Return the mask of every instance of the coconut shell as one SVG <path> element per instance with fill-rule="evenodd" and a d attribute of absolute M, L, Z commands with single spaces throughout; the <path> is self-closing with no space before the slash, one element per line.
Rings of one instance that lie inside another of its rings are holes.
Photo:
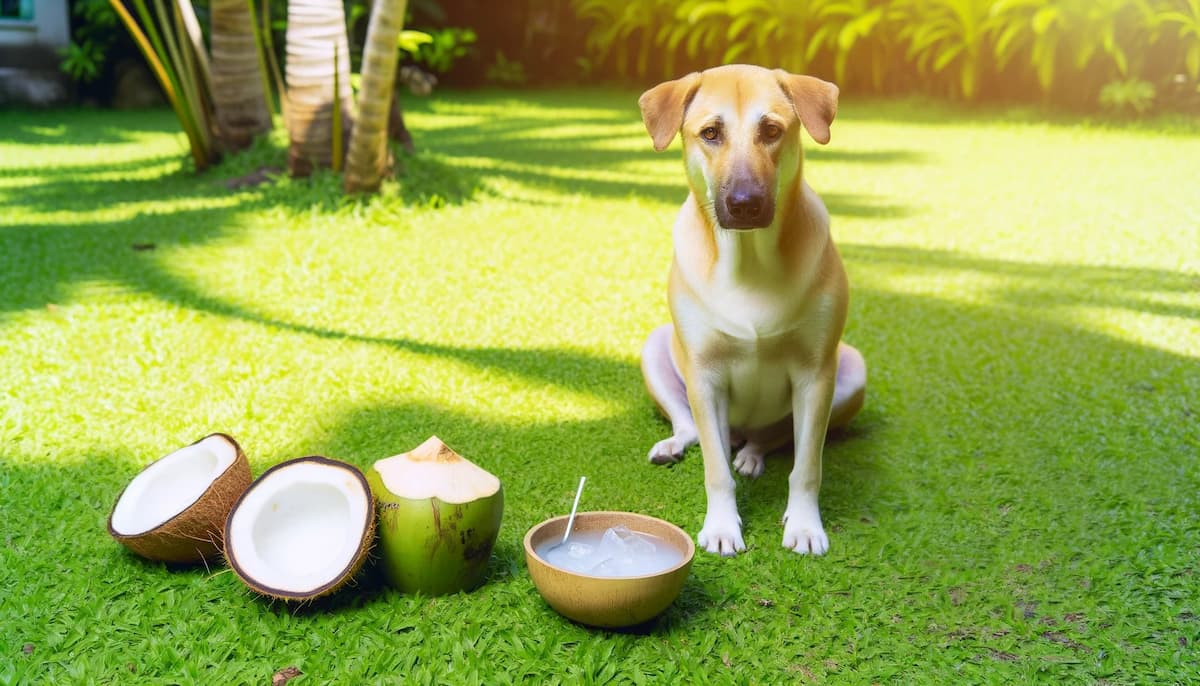
<path fill-rule="evenodd" d="M 234 461 L 211 484 L 193 504 L 155 528 L 140 534 L 126 535 L 117 532 L 112 525 L 112 513 L 116 508 L 115 502 L 107 523 L 108 531 L 113 538 L 135 553 L 148 559 L 174 563 L 195 563 L 218 555 L 222 548 L 223 525 L 233 505 L 250 485 L 252 477 L 248 461 L 239 444 L 231 437 L 222 433 L 215 433 L 200 439 L 197 443 L 217 435 L 232 444 L 236 453 Z M 124 495 L 124 488 L 116 503 Z"/>
<path fill-rule="evenodd" d="M 225 517 L 224 553 L 229 566 L 245 585 L 258 594 L 289 602 L 302 602 L 311 601 L 334 593 L 351 581 L 363 567 L 375 538 L 376 521 L 375 504 L 367 481 L 361 470 L 352 464 L 320 456 L 308 456 L 285 461 L 269 469 L 260 476 L 250 488 L 245 489 Z M 231 538 L 228 534 L 234 514 L 253 487 L 276 471 L 303 461 L 315 462 L 344 469 L 352 474 L 360 483 L 366 495 L 367 510 L 364 532 L 355 556 L 336 578 L 317 588 L 301 593 L 274 588 L 260 582 L 246 573 L 228 543 Z"/>

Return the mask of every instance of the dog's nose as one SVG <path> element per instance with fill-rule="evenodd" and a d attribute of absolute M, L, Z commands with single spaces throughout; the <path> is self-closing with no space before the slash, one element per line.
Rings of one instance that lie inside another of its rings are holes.
<path fill-rule="evenodd" d="M 731 217 L 738 221 L 753 221 L 761 219 L 765 204 L 765 198 L 760 194 L 745 190 L 733 190 L 726 196 L 726 207 Z"/>

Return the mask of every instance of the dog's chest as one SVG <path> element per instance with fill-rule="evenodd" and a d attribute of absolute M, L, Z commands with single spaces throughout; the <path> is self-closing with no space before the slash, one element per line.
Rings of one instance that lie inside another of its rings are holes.
<path fill-rule="evenodd" d="M 675 313 L 682 316 L 681 325 L 697 336 L 690 338 L 698 359 L 707 360 L 711 370 L 718 370 L 728 394 L 729 426 L 748 430 L 773 425 L 792 413 L 792 387 L 797 371 L 813 366 L 815 345 L 813 332 L 822 330 L 819 304 L 811 300 L 784 293 L 743 288 L 711 287 L 700 292 L 694 308 L 685 307 Z"/>
<path fill-rule="evenodd" d="M 727 381 L 729 408 L 729 426 L 737 428 L 757 428 L 776 423 L 790 414 L 792 394 L 790 372 L 785 360 L 777 356 L 748 354 L 728 358 Z"/>
<path fill-rule="evenodd" d="M 701 296 L 707 306 L 707 317 L 712 328 L 728 336 L 757 344 L 760 340 L 772 338 L 795 327 L 797 304 L 775 293 L 733 288 L 711 288 Z"/>

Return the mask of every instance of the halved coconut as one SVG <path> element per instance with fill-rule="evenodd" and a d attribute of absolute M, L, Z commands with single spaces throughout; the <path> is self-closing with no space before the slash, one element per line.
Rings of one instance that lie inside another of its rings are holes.
<path fill-rule="evenodd" d="M 219 553 L 224 522 L 234 502 L 251 483 L 251 472 L 246 458 L 237 442 L 228 435 L 215 433 L 155 461 L 136 476 L 119 496 L 108 519 L 108 532 L 118 541 L 134 552 L 150 559 L 178 563 L 196 562 Z"/>
<path fill-rule="evenodd" d="M 374 504 L 369 487 L 362 473 L 354 465 L 318 456 L 310 456 L 287 461 L 269 469 L 247 489 L 229 514 L 225 529 L 225 554 L 231 568 L 245 584 L 258 593 L 285 600 L 309 600 L 334 592 L 352 578 L 362 566 L 373 540 L 375 524 Z"/>
<path fill-rule="evenodd" d="M 393 586 L 403 591 L 437 595 L 472 589 L 483 582 L 490 557 L 500 529 L 503 509 L 503 493 L 499 478 L 459 455 L 435 436 L 409 452 L 377 461 L 367 472 L 379 508 L 381 558 L 386 576 Z"/>

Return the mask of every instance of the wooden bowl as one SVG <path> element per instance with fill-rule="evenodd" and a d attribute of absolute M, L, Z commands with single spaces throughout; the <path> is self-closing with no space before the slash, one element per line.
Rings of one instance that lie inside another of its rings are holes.
<path fill-rule="evenodd" d="M 653 535 L 680 551 L 684 557 L 678 564 L 655 574 L 624 577 L 602 577 L 573 572 L 551 564 L 537 555 L 536 550 L 548 541 L 562 539 L 568 519 L 566 515 L 547 520 L 530 529 L 524 539 L 525 556 L 535 587 L 550 606 L 565 617 L 584 624 L 606 628 L 626 627 L 646 622 L 664 611 L 678 595 L 689 573 L 695 550 L 691 537 L 679 527 L 660 519 L 636 513 L 604 511 L 577 513 L 573 532 L 602 532 L 611 527 L 623 525 L 632 530 Z"/>

